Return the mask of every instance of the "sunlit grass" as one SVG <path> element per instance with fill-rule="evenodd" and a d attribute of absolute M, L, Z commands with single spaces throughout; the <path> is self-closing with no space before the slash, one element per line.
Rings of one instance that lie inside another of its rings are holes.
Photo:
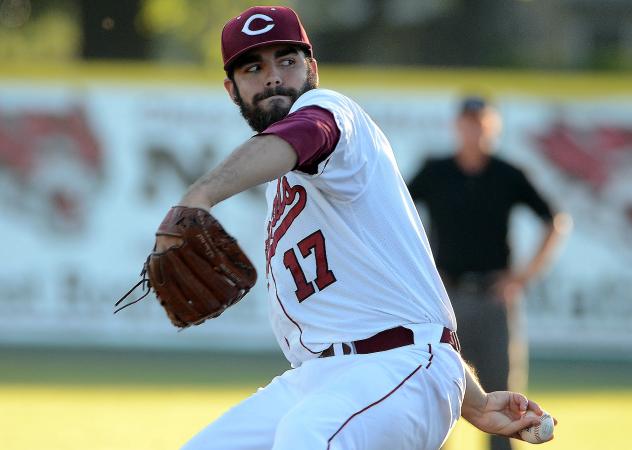
<path fill-rule="evenodd" d="M 30 450 L 34 449 L 57 450 L 158 450 L 177 449 L 192 435 L 233 405 L 254 391 L 255 387 L 210 387 L 198 386 L 185 388 L 129 386 L 58 386 L 6 384 L 0 386 L 0 448 L 8 450 Z M 632 390 L 604 392 L 534 392 L 530 394 L 556 416 L 560 422 L 554 441 L 541 448 L 550 450 L 611 449 L 629 448 L 627 428 L 632 422 L 632 416 L 628 406 L 632 401 Z M 451 449 L 482 450 L 482 435 L 465 423 L 459 423 L 453 435 Z M 518 448 L 525 450 L 532 447 L 522 443 Z"/>
<path fill-rule="evenodd" d="M 130 351 L 95 349 L 0 347 L 0 450 L 175 450 L 206 425 L 288 367 L 280 353 L 224 353 L 173 351 Z M 552 450 L 609 450 L 630 448 L 628 428 L 632 423 L 632 362 L 542 360 L 531 362 L 530 396 L 560 420 L 554 442 L 538 447 L 522 444 L 517 450 L 535 449 Z M 450 450 L 483 450 L 483 435 L 461 421 L 453 434 Z"/>
<path fill-rule="evenodd" d="M 179 389 L 161 388 L 103 387 L 94 386 L 78 388 L 6 385 L 0 387 L 0 448 L 7 450 L 157 450 L 178 449 L 188 438 L 231 406 L 251 393 L 247 390 L 236 388 L 208 389 L 202 388 Z"/>

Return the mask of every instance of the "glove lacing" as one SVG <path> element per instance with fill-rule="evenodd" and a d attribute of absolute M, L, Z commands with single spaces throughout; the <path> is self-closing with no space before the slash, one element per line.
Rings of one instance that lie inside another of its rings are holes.
<path fill-rule="evenodd" d="M 125 304 L 114 311 L 114 314 L 144 299 L 151 291 L 151 287 L 149 278 L 147 275 L 148 271 L 149 257 L 148 257 L 142 269 L 140 274 L 141 280 L 139 281 L 125 294 L 115 303 L 115 307 L 122 303 L 127 297 L 131 294 L 141 285 L 143 292 L 142 296 L 135 300 Z"/>

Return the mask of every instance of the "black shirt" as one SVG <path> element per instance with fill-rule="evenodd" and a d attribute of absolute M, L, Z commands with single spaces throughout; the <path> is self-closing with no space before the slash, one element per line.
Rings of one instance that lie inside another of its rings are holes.
<path fill-rule="evenodd" d="M 437 266 L 443 274 L 455 278 L 466 272 L 485 272 L 508 269 L 510 250 L 508 243 L 508 227 L 510 211 L 514 205 L 524 204 L 531 208 L 544 222 L 552 221 L 552 213 L 548 204 L 534 188 L 521 170 L 493 156 L 480 173 L 468 174 L 463 172 L 453 157 L 429 160 L 408 185 L 413 200 L 425 203 L 430 215 L 430 240 Z"/>

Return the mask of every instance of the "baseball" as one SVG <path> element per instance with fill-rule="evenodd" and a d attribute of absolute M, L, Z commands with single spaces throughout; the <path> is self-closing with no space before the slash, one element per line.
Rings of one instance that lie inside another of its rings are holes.
<path fill-rule="evenodd" d="M 549 413 L 545 412 L 540 417 L 540 424 L 523 429 L 519 434 L 522 439 L 527 442 L 536 444 L 545 442 L 551 439 L 554 432 L 554 422 L 552 417 Z M 525 414 L 527 415 L 536 416 L 535 412 L 529 411 Z"/>

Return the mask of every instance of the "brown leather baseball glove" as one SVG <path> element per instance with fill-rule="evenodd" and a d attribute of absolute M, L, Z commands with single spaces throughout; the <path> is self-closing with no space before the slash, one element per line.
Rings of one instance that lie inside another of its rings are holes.
<path fill-rule="evenodd" d="M 182 243 L 161 252 L 152 252 L 147 259 L 141 274 L 142 279 L 116 303 L 117 307 L 137 286 L 142 285 L 147 291 L 142 297 L 117 309 L 115 313 L 145 297 L 152 288 L 174 326 L 182 328 L 200 324 L 206 320 L 220 315 L 225 309 L 239 301 L 256 283 L 256 271 L 251 262 L 238 245 L 235 239 L 229 235 L 212 215 L 204 209 L 175 206 L 169 212 L 156 232 L 157 236 L 173 236 L 181 239 Z"/>

